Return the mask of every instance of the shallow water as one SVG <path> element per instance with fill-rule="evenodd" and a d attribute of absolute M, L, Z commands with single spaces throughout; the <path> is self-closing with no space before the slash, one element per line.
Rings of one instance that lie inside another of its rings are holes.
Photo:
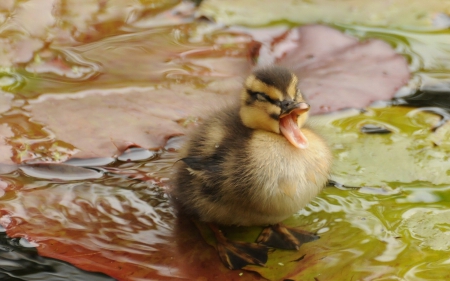
<path fill-rule="evenodd" d="M 328 188 L 306 208 L 289 219 L 287 223 L 320 233 L 321 239 L 302 246 L 301 252 L 275 251 L 266 268 L 247 268 L 253 271 L 230 271 L 222 266 L 216 254 L 189 219 L 177 215 L 167 194 L 171 172 L 182 138 L 171 138 L 166 145 L 165 131 L 143 149 L 127 141 L 139 142 L 133 134 L 125 135 L 127 125 L 143 132 L 149 115 L 164 126 L 175 120 L 188 130 L 197 123 L 195 104 L 217 96 L 195 92 L 214 87 L 223 89 L 222 96 L 237 86 L 231 80 L 245 75 L 252 65 L 247 61 L 248 50 L 254 43 L 250 35 L 203 20 L 194 21 L 192 3 L 176 1 L 150 1 L 130 7 L 118 1 L 119 8 L 99 7 L 94 0 L 77 5 L 68 0 L 54 12 L 43 12 L 33 26 L 27 19 L 28 6 L 10 0 L 3 9 L 16 15 L 13 21 L 5 19 L 0 37 L 10 47 L 0 69 L 0 135 L 5 136 L 5 144 L 1 143 L 0 220 L 8 236 L 0 238 L 0 277 L 11 278 L 6 280 L 62 280 L 70 276 L 71 280 L 153 280 L 198 279 L 260 280 L 259 274 L 271 279 L 318 280 L 448 280 L 449 225 L 450 169 L 448 162 L 449 144 L 447 120 L 450 70 L 450 33 L 449 29 L 410 30 L 337 24 L 332 27 L 362 39 L 377 38 L 384 40 L 408 60 L 413 79 L 391 101 L 377 102 L 365 110 L 349 110 L 313 117 L 311 121 L 329 142 L 336 160 L 332 178 L 340 184 Z M 230 230 L 229 236 L 251 241 L 260 229 Z M 154 97 L 155 90 L 170 90 L 174 87 L 182 88 L 183 103 L 169 95 Z M 36 164 L 14 166 L 19 163 L 64 162 L 81 149 L 86 153 L 85 158 L 69 160 L 66 165 Z M 390 133 L 368 134 L 361 131 L 364 126 L 376 126 L 387 129 Z M 75 113 L 98 110 L 97 120 L 86 119 Z M 77 134 L 89 123 L 98 123 L 88 135 Z M 51 119 L 61 122 L 71 133 L 50 125 Z M 126 119 L 121 123 L 108 119 L 116 113 Z M 113 127 L 117 135 L 102 131 L 106 127 Z M 43 10 L 50 0 L 37 3 Z M 66 106 L 61 113 L 51 107 Z M 139 107 L 154 104 L 146 112 Z M 87 271 L 101 272 L 110 276 L 91 273 Z M 407 106 L 430 108 L 418 110 Z M 167 115 L 176 117 L 168 122 Z M 120 108 L 126 101 L 128 108 Z M 16 27 L 21 25 L 28 33 Z"/>

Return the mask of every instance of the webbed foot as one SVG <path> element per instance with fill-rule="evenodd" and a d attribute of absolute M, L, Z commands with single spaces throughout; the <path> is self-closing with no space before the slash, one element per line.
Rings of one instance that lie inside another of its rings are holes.
<path fill-rule="evenodd" d="M 239 269 L 247 265 L 255 265 L 264 266 L 267 261 L 268 257 L 269 248 L 266 246 L 261 244 L 232 241 L 226 238 L 222 232 L 214 225 L 208 225 L 214 233 L 217 241 L 217 250 L 220 257 L 223 263 L 230 269 Z"/>
<path fill-rule="evenodd" d="M 320 237 L 312 233 L 298 229 L 293 228 L 284 226 L 280 224 L 276 224 L 268 227 L 264 229 L 258 237 L 256 242 L 269 247 L 281 249 L 294 250 L 298 250 L 302 244 L 316 240 L 320 238 Z"/>

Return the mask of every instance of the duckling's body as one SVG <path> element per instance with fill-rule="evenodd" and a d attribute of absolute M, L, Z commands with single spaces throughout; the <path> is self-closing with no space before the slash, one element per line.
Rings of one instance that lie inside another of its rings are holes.
<path fill-rule="evenodd" d="M 185 212 L 193 215 L 206 222 L 211 222 L 227 225 L 239 225 L 246 226 L 275 224 L 287 218 L 302 208 L 321 191 L 328 178 L 330 158 L 330 153 L 324 141 L 309 129 L 302 129 L 309 142 L 307 149 L 300 149 L 291 145 L 284 136 L 267 131 L 251 129 L 242 124 L 239 114 L 239 105 L 228 107 L 208 117 L 202 125 L 191 137 L 180 154 L 185 162 L 179 167 L 176 182 L 176 196 L 179 198 Z"/>
<path fill-rule="evenodd" d="M 225 107 L 205 118 L 203 123 L 194 131 L 180 152 L 181 159 L 178 163 L 175 178 L 174 194 L 181 207 L 183 213 L 192 215 L 205 222 L 223 225 L 254 226 L 271 226 L 262 232 L 257 241 L 267 246 L 289 249 L 298 249 L 302 243 L 318 239 L 315 235 L 287 228 L 278 224 L 302 208 L 322 190 L 328 179 L 331 160 L 331 154 L 325 142 L 305 124 L 308 116 L 309 105 L 305 103 L 301 94 L 297 87 L 298 81 L 296 76 L 284 68 L 276 67 L 269 67 L 256 71 L 246 79 L 239 103 Z M 216 235 L 219 253 L 225 264 L 230 268 L 237 268 L 250 264 L 264 264 L 267 259 L 267 247 L 257 244 L 243 246 L 242 243 L 228 241 L 216 227 L 210 224 Z"/>

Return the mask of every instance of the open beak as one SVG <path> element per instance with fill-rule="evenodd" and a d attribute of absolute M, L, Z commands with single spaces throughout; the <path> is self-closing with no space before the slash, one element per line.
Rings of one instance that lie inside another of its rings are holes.
<path fill-rule="evenodd" d="M 280 118 L 282 118 L 294 112 L 298 115 L 297 116 L 305 112 L 309 111 L 310 108 L 309 104 L 308 104 L 304 102 L 292 102 L 285 105 L 282 105 Z"/>
<path fill-rule="evenodd" d="M 293 101 L 287 104 L 283 104 L 281 110 L 282 110 L 279 121 L 280 131 L 283 136 L 293 145 L 298 148 L 302 149 L 306 149 L 308 146 L 308 140 L 299 127 L 297 123 L 298 116 L 309 111 L 310 106 L 307 103 L 301 102 L 298 103 Z"/>

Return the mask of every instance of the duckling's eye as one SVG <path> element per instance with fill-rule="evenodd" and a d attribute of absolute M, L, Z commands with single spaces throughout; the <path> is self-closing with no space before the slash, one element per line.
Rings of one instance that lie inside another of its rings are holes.
<path fill-rule="evenodd" d="M 258 92 L 249 90 L 247 90 L 247 93 L 253 98 L 251 99 L 257 100 L 263 102 L 269 102 L 273 104 L 276 104 L 280 101 L 276 101 L 270 98 L 269 96 L 262 92 Z"/>
<path fill-rule="evenodd" d="M 255 96 L 257 100 L 265 102 L 268 101 L 267 96 L 265 94 L 258 92 L 256 92 Z"/>

